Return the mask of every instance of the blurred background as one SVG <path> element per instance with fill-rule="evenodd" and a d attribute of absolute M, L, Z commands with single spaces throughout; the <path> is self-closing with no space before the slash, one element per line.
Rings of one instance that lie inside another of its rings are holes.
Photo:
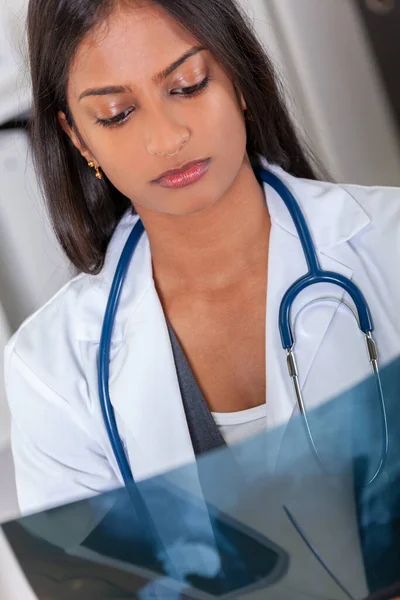
<path fill-rule="evenodd" d="M 307 142 L 335 181 L 365 185 L 400 186 L 400 80 L 398 73 L 400 54 L 400 0 L 239 0 L 253 19 L 255 29 L 280 72 L 292 113 Z M 0 0 L 0 357 L 6 342 L 22 321 L 49 299 L 72 276 L 72 271 L 57 245 L 47 218 L 33 167 L 28 137 L 24 130 L 30 114 L 31 98 L 25 48 L 25 18 L 28 0 Z M 0 367 L 0 522 L 17 515 L 10 442 L 10 422 L 5 399 L 3 373 Z M 0 597 L 4 600 L 34 598 L 21 579 L 21 588 L 16 595 L 15 580 L 11 573 L 17 574 L 17 568 L 0 537 Z"/>

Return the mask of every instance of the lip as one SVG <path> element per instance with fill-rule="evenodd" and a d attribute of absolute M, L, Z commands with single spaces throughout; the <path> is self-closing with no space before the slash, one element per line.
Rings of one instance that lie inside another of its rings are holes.
<path fill-rule="evenodd" d="M 153 183 L 157 183 L 164 187 L 173 188 L 185 187 L 185 186 L 190 185 L 196 182 L 206 174 L 211 162 L 211 158 L 205 159 L 198 159 L 187 163 L 179 169 L 170 170 L 162 174 L 160 177 L 153 181 Z"/>

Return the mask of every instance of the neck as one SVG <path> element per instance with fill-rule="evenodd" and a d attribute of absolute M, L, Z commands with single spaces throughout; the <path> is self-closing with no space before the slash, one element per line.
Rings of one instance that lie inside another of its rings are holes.
<path fill-rule="evenodd" d="M 201 212 L 189 215 L 179 216 L 140 209 L 138 211 L 146 229 L 150 242 L 155 280 L 159 286 L 170 290 L 203 291 L 226 288 L 242 281 L 249 274 L 249 269 L 253 272 L 259 267 L 266 270 L 267 263 L 270 222 L 263 189 L 258 182 L 249 162 L 245 160 L 233 184 L 215 204 Z"/>

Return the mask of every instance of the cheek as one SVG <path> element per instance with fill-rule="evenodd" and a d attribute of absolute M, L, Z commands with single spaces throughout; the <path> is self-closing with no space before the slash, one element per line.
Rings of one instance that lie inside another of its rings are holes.
<path fill-rule="evenodd" d="M 120 130 L 100 132 L 93 141 L 93 148 L 100 148 L 96 155 L 96 158 L 110 181 L 120 192 L 129 197 L 131 192 L 143 183 L 147 173 L 151 173 L 150 158 L 138 142 L 134 135 L 129 133 L 129 124 L 126 129 L 122 126 Z"/>
<path fill-rule="evenodd" d="M 131 199 L 138 194 L 141 195 L 142 189 L 146 187 L 146 173 L 152 172 L 148 168 L 145 160 L 143 160 L 143 152 L 134 154 L 128 152 L 119 156 L 115 154 L 105 159 L 105 165 L 104 169 L 108 178 L 115 187 L 123 194 Z"/>
<path fill-rule="evenodd" d="M 208 115 L 205 120 L 207 126 L 203 129 L 206 130 L 209 137 L 214 140 L 215 146 L 221 148 L 227 156 L 242 152 L 246 145 L 246 129 L 243 111 L 241 109 L 233 92 L 225 89 L 225 92 L 217 97 L 209 108 Z"/>

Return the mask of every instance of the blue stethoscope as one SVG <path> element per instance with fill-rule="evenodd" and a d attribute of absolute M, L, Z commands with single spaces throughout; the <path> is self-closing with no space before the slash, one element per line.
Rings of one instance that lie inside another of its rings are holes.
<path fill-rule="evenodd" d="M 371 484 L 383 470 L 388 452 L 388 431 L 386 411 L 378 365 L 378 353 L 372 334 L 374 328 L 368 305 L 361 291 L 351 280 L 336 272 L 326 271 L 321 268 L 311 234 L 303 214 L 294 196 L 282 181 L 274 173 L 256 166 L 255 173 L 258 180 L 270 185 L 280 196 L 291 216 L 298 234 L 308 267 L 307 273 L 292 284 L 283 297 L 279 311 L 279 326 L 282 345 L 286 352 L 289 375 L 292 380 L 298 406 L 304 422 L 306 432 L 313 452 L 318 461 L 322 465 L 313 437 L 300 385 L 294 350 L 294 339 L 290 319 L 291 308 L 297 296 L 306 288 L 314 284 L 327 283 L 337 285 L 346 291 L 355 305 L 356 312 L 349 306 L 358 322 L 359 327 L 366 337 L 368 355 L 375 379 L 382 418 L 383 438 L 382 451 L 377 469 L 366 485 Z M 133 254 L 144 231 L 142 221 L 138 220 L 129 236 L 121 255 L 112 284 L 103 322 L 99 351 L 98 381 L 100 402 L 105 425 L 118 466 L 125 485 L 135 483 L 133 476 L 118 430 L 109 392 L 109 375 L 110 347 L 114 323 L 123 286 Z"/>
<path fill-rule="evenodd" d="M 290 214 L 298 234 L 308 267 L 307 273 L 292 284 L 283 297 L 279 311 L 279 326 L 282 345 L 286 352 L 289 375 L 292 380 L 298 406 L 304 422 L 305 430 L 313 452 L 319 464 L 323 467 L 312 433 L 300 385 L 294 350 L 294 339 L 290 320 L 291 308 L 297 296 L 306 288 L 314 284 L 327 283 L 337 285 L 347 292 L 354 304 L 355 310 L 345 303 L 340 302 L 352 311 L 366 339 L 368 355 L 375 379 L 382 419 L 383 442 L 381 455 L 376 471 L 365 485 L 369 485 L 375 481 L 384 468 L 388 452 L 389 441 L 386 410 L 378 365 L 378 353 L 372 334 L 374 328 L 368 305 L 361 291 L 352 281 L 338 273 L 322 270 L 310 232 L 303 214 L 294 196 L 282 181 L 275 174 L 256 166 L 255 173 L 258 181 L 268 184 L 279 194 Z M 142 221 L 138 220 L 129 236 L 121 255 L 112 284 L 104 318 L 99 350 L 98 384 L 102 412 L 109 439 L 122 477 L 132 501 L 133 510 L 142 529 L 143 552 L 151 551 L 156 538 L 161 545 L 156 528 L 134 479 L 118 430 L 116 420 L 109 393 L 109 376 L 110 348 L 114 323 L 123 286 L 133 254 L 144 231 Z M 308 548 L 332 579 L 342 590 L 350 600 L 354 599 L 316 550 L 288 508 L 284 506 L 287 516 Z"/>

